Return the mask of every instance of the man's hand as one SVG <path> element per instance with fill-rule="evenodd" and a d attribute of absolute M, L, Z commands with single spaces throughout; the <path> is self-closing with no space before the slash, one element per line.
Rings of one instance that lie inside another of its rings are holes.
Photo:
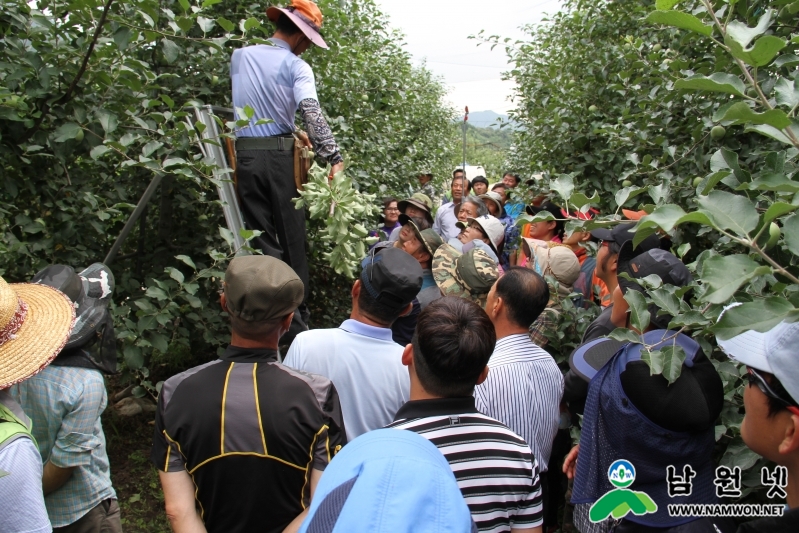
<path fill-rule="evenodd" d="M 576 470 L 576 466 L 579 450 L 579 444 L 572 448 L 572 449 L 566 457 L 564 461 L 563 467 L 563 471 L 566 475 L 568 479 L 574 479 Z"/>
<path fill-rule="evenodd" d="M 75 467 L 63 468 L 55 466 L 49 461 L 44 465 L 42 478 L 43 492 L 46 496 L 47 495 L 59 489 L 71 476 Z"/>
<path fill-rule="evenodd" d="M 206 533 L 206 528 L 195 508 L 195 486 L 190 476 L 186 470 L 171 472 L 158 471 L 163 490 L 167 517 L 175 533 Z"/>
<path fill-rule="evenodd" d="M 313 148 L 308 136 L 307 133 L 301 130 L 296 130 L 295 134 L 299 139 L 304 147 L 311 149 Z"/>
<path fill-rule="evenodd" d="M 345 163 L 341 162 L 332 166 L 330 174 L 328 179 L 331 180 L 333 179 L 336 173 L 342 171 L 344 168 L 344 164 Z"/>

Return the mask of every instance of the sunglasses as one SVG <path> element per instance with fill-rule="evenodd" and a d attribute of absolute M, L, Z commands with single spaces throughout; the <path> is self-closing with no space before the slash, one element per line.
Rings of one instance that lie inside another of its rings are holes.
<path fill-rule="evenodd" d="M 793 414 L 799 415 L 799 408 L 793 400 L 787 400 L 773 390 L 763 376 L 751 367 L 747 367 L 747 379 L 750 385 L 755 385 L 767 396 L 779 402 Z"/>

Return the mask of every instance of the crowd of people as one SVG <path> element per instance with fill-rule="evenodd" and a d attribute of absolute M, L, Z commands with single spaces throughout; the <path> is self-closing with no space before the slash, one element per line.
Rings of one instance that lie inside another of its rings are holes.
<path fill-rule="evenodd" d="M 226 271 L 219 302 L 230 323 L 230 344 L 219 358 L 166 379 L 158 397 L 151 460 L 159 474 L 168 520 L 177 533 L 324 532 L 490 532 L 539 533 L 546 531 L 676 533 L 799 532 L 799 323 L 782 323 L 766 333 L 747 332 L 717 344 L 745 367 L 743 442 L 777 466 L 760 474 L 779 513 L 738 524 L 717 504 L 743 495 L 741 468 L 716 464 L 714 431 L 727 394 L 711 358 L 692 337 L 668 329 L 672 316 L 652 303 L 647 310 L 651 319 L 644 331 L 637 330 L 626 295 L 648 291 L 644 278 L 680 288 L 691 284 L 690 270 L 671 252 L 668 237 L 653 235 L 634 245 L 635 212 L 610 228 L 566 233 L 565 221 L 591 219 L 597 211 L 569 212 L 543 196 L 528 204 L 518 192 L 523 180 L 511 172 L 492 185 L 485 175 L 467 179 L 462 169 L 454 170 L 447 195 L 439 195 L 428 172 L 419 175 L 420 190 L 407 199 L 386 198 L 376 240 L 351 287 L 351 315 L 338 328 L 309 330 L 306 301 L 309 291 L 304 214 L 290 206 L 296 192 L 295 144 L 313 148 L 337 172 L 344 162 L 319 105 L 311 68 L 298 57 L 313 44 L 324 48 L 321 10 L 310 0 L 294 0 L 285 8 L 270 7 L 266 13 L 277 29 L 270 43 L 244 47 L 234 53 L 231 66 L 234 105 L 274 120 L 237 130 L 238 191 L 245 225 L 262 233 L 251 243 L 264 253 L 233 258 Z M 123 530 L 100 418 L 108 402 L 103 375 L 116 372 L 116 340 L 108 308 L 114 287 L 113 273 L 103 264 L 94 264 L 77 274 L 71 266 L 50 265 L 28 283 L 8 284 L 0 277 L 0 532 L 117 532 Z M 562 370 L 546 349 L 565 303 L 603 308 Z M 670 350 L 682 371 L 673 383 L 650 371 L 646 353 L 655 349 Z M 613 340 L 609 335 L 616 329 L 629 330 L 639 342 Z M 295 113 L 300 112 L 308 137 L 295 133 Z M 580 438 L 571 449 L 570 427 L 580 427 Z M 689 504 L 690 512 L 673 511 L 672 504 Z M 520 225 L 521 215 L 542 215 Z"/>

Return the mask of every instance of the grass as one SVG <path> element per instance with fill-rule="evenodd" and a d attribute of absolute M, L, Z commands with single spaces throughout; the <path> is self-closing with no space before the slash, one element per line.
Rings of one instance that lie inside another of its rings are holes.
<path fill-rule="evenodd" d="M 167 533 L 171 531 L 164 509 L 164 500 L 156 468 L 149 462 L 149 455 L 152 442 L 153 428 L 150 417 L 142 415 L 131 417 L 121 417 L 113 413 L 109 408 L 103 416 L 103 426 L 106 437 L 113 484 L 118 496 L 123 530 L 127 533 Z"/>

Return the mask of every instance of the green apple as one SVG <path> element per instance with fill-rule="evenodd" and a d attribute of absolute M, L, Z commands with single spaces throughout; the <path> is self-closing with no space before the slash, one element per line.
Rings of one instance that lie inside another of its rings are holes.
<path fill-rule="evenodd" d="M 712 139 L 714 140 L 718 140 L 722 139 L 725 135 L 726 134 L 726 130 L 723 126 L 717 125 L 712 128 L 710 134 Z"/>

